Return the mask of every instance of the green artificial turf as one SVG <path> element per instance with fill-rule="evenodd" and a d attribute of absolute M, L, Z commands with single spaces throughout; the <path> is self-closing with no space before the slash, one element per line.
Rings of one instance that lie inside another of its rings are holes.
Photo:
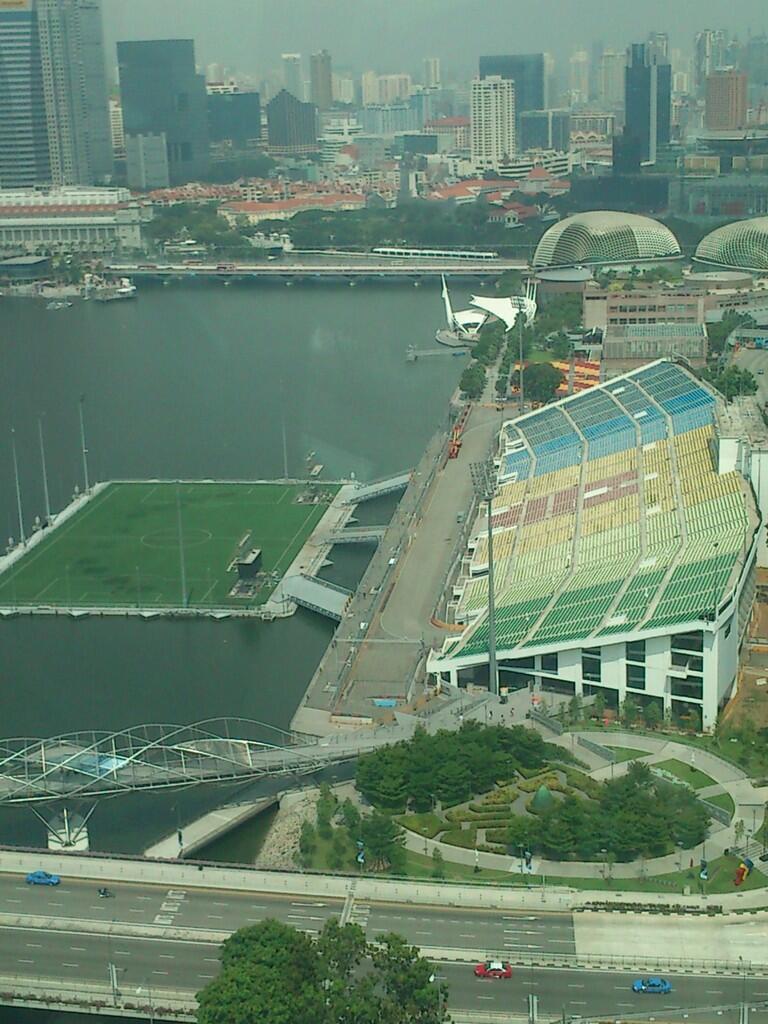
<path fill-rule="evenodd" d="M 305 485 L 250 483 L 151 483 L 111 483 L 68 520 L 51 529 L 46 538 L 0 576 L 0 605 L 79 608 L 126 607 L 157 609 L 186 606 L 204 608 L 245 608 L 264 603 L 328 507 L 326 503 L 299 503 L 296 499 L 308 491 Z M 247 598 L 229 596 L 238 574 L 231 564 L 236 555 L 255 547 L 262 549 L 262 571 L 258 592 Z M 318 488 L 326 498 L 338 491 L 336 485 L 321 484 Z M 186 590 L 182 588 L 180 531 L 183 543 Z"/>

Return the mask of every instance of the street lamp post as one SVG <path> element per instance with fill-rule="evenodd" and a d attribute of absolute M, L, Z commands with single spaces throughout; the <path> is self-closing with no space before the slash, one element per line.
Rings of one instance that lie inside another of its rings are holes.
<path fill-rule="evenodd" d="M 478 500 L 487 502 L 488 530 L 488 637 L 489 659 L 489 692 L 496 697 L 499 693 L 499 678 L 496 651 L 496 631 L 495 610 L 492 504 L 496 486 L 496 475 L 493 461 L 489 459 L 482 463 L 474 463 L 469 466 L 475 493 Z"/>

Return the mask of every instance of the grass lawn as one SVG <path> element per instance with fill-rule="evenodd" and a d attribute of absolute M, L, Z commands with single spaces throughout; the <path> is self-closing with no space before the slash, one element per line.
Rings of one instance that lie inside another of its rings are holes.
<path fill-rule="evenodd" d="M 127 606 L 154 609 L 182 606 L 180 520 L 186 578 L 186 604 L 190 607 L 248 607 L 264 603 L 328 507 L 326 503 L 302 503 L 297 500 L 307 489 L 306 485 L 199 483 L 148 483 L 144 484 L 110 484 L 67 521 L 50 530 L 46 538 L 0 577 L 0 604 L 58 606 L 84 608 Z M 251 597 L 229 597 L 237 572 L 229 567 L 243 544 L 244 553 L 254 547 L 262 549 L 262 573 Z M 325 499 L 336 493 L 337 485 L 321 485 Z"/>
<path fill-rule="evenodd" d="M 663 769 L 689 785 L 695 790 L 702 789 L 716 784 L 716 780 L 692 766 L 676 759 L 671 759 L 661 762 L 654 763 L 655 768 Z"/>
<path fill-rule="evenodd" d="M 634 760 L 648 755 L 649 751 L 634 748 L 619 746 L 610 746 L 609 749 L 614 753 L 616 763 L 625 761 Z"/>
<path fill-rule="evenodd" d="M 427 812 L 423 813 L 407 814 L 399 816 L 395 819 L 404 827 L 424 837 L 431 838 L 435 836 L 441 831 L 451 828 L 451 824 L 432 812 Z"/>
<path fill-rule="evenodd" d="M 732 817 L 735 811 L 735 805 L 733 800 L 729 794 L 724 792 L 724 793 L 706 797 L 707 802 L 711 803 L 727 811 Z"/>

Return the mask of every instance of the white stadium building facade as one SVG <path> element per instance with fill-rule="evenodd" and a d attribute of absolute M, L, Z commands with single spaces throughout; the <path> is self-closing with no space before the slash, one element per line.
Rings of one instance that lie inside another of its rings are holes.
<path fill-rule="evenodd" d="M 755 452 L 717 396 L 684 365 L 662 359 L 503 425 L 495 463 L 497 478 L 492 514 L 496 645 L 501 688 L 536 686 L 562 693 L 590 696 L 602 692 L 609 706 L 618 706 L 629 696 L 640 705 L 657 702 L 659 711 L 713 728 L 719 709 L 734 690 L 740 653 L 753 605 L 758 547 L 766 543 L 758 503 L 767 506 L 750 482 L 768 478 L 768 451 Z M 447 688 L 488 681 L 489 648 L 487 519 L 483 514 L 474 524 L 458 576 L 449 596 L 449 618 L 462 627 L 430 655 L 428 670 Z"/>

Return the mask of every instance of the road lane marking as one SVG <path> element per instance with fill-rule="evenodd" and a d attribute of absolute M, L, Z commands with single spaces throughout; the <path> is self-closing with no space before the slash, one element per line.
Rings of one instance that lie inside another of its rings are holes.
<path fill-rule="evenodd" d="M 315 921 L 323 921 L 324 917 L 299 914 L 289 914 L 285 916 L 289 919 L 295 919 Z"/>
<path fill-rule="evenodd" d="M 76 963 L 72 963 L 62 962 L 62 966 L 64 967 L 73 968 L 79 968 L 80 965 Z"/>
<path fill-rule="evenodd" d="M 459 938 L 466 939 L 475 939 L 477 935 L 473 934 L 461 934 L 460 933 Z"/>
<path fill-rule="evenodd" d="M 570 1005 L 587 1005 L 586 1001 L 578 1001 L 570 1000 Z"/>
<path fill-rule="evenodd" d="M 151 973 L 161 975 L 168 975 L 169 971 L 161 971 L 155 970 Z"/>
<path fill-rule="evenodd" d="M 70 951 L 86 952 L 86 948 L 82 947 L 70 947 Z"/>
<path fill-rule="evenodd" d="M 48 905 L 51 906 L 60 907 L 64 905 L 63 903 L 49 902 Z"/>
<path fill-rule="evenodd" d="M 200 978 L 207 979 L 211 979 L 214 977 L 213 975 L 201 974 L 196 975 Z"/>
<path fill-rule="evenodd" d="M 206 962 L 217 963 L 219 962 L 218 958 L 203 958 L 203 961 Z"/>
<path fill-rule="evenodd" d="M 428 936 L 432 934 L 430 931 L 415 931 L 414 935 L 421 936 Z"/>
<path fill-rule="evenodd" d="M 42 948 L 42 944 L 34 943 L 26 943 L 25 945 L 29 948 Z"/>
<path fill-rule="evenodd" d="M 223 916 L 221 915 L 211 915 L 207 915 L 207 919 L 223 920 Z"/>
<path fill-rule="evenodd" d="M 484 995 L 477 995 L 476 999 L 490 1000 L 492 1000 L 496 997 Z"/>
<path fill-rule="evenodd" d="M 12 898 L 6 898 L 6 902 L 19 904 L 21 901 L 20 899 Z"/>
<path fill-rule="evenodd" d="M 130 952 L 126 951 L 115 950 L 112 955 L 129 956 L 132 954 Z"/>
<path fill-rule="evenodd" d="M 569 983 L 566 987 L 573 988 L 583 988 L 586 986 L 583 984 L 573 984 Z"/>
<path fill-rule="evenodd" d="M 137 900 L 146 901 L 150 901 L 154 898 L 152 897 L 139 895 L 135 897 Z"/>
<path fill-rule="evenodd" d="M 215 902 L 216 901 L 212 902 L 213 907 L 214 906 L 221 907 L 225 907 L 229 906 L 229 904 L 225 902 Z"/>
<path fill-rule="evenodd" d="M 34 960 L 26 959 L 18 959 L 17 962 L 27 964 L 34 964 L 35 962 Z"/>
<path fill-rule="evenodd" d="M 171 959 L 175 959 L 175 955 L 169 954 L 158 954 L 158 957 L 161 958 Z"/>

